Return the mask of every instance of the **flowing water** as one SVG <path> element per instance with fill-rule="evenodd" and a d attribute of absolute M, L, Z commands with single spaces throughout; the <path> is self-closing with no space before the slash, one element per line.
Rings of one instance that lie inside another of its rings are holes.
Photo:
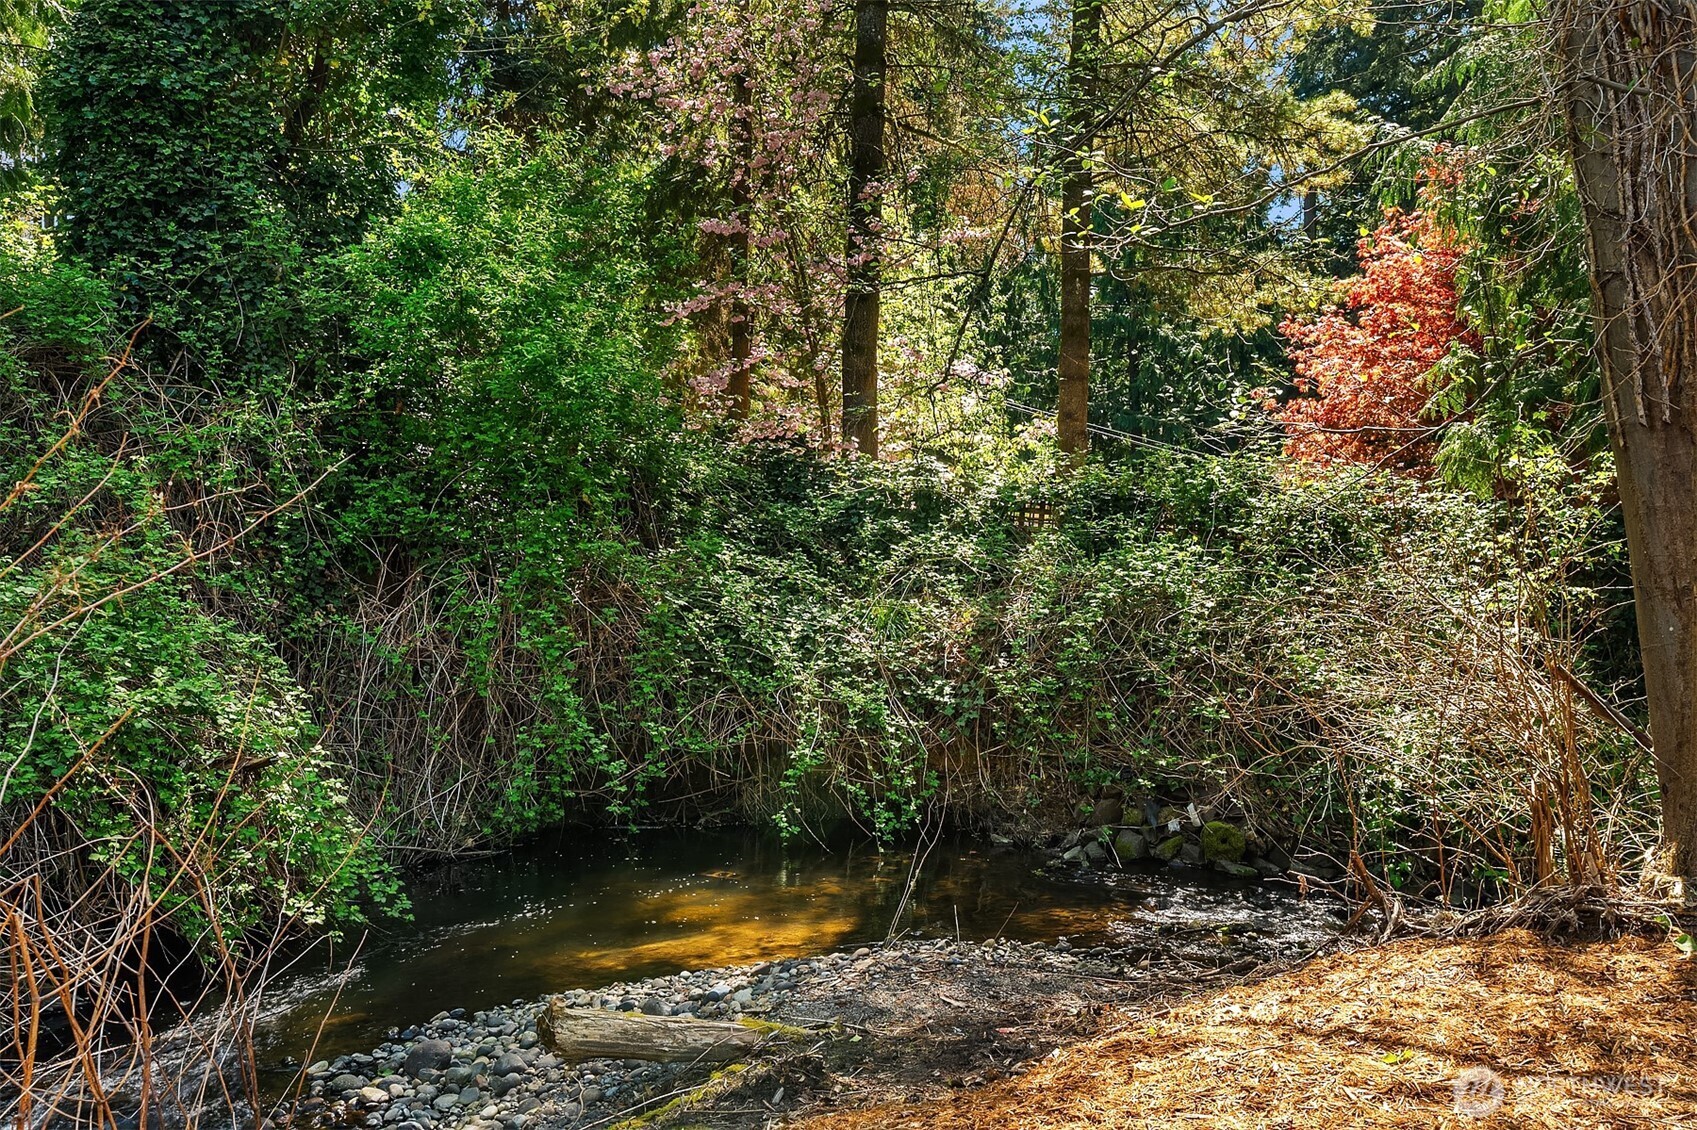
<path fill-rule="evenodd" d="M 422 1022 L 443 1009 L 478 1009 L 557 991 L 697 969 L 817 953 L 886 937 L 899 911 L 899 929 L 927 936 L 1051 941 L 1065 934 L 1079 944 L 1147 938 L 1152 946 L 1188 933 L 1271 932 L 1298 939 L 1322 916 L 1314 906 L 1268 894 L 1253 885 L 1215 883 L 1157 868 L 1120 875 L 1113 884 L 1069 881 L 1042 869 L 1036 854 L 947 837 L 924 851 L 879 851 L 864 844 L 785 843 L 753 832 L 654 831 L 620 836 L 548 838 L 488 859 L 457 864 L 413 883 L 414 921 L 383 936 L 307 953 L 273 987 L 257 1050 L 261 1065 L 272 1068 L 374 1047 L 390 1029 Z"/>

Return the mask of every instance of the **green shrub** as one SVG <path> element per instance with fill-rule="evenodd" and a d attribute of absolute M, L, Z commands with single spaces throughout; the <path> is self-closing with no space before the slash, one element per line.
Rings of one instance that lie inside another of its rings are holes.
<path fill-rule="evenodd" d="M 65 425 L 99 384 L 113 307 L 104 288 L 75 267 L 40 265 L 13 254 L 5 260 L 0 289 L 13 314 L 0 382 L 0 481 L 20 484 L 0 508 L 0 806 L 19 818 L 50 798 L 48 842 L 157 899 L 162 916 L 192 938 L 215 926 L 229 940 L 260 927 L 337 925 L 362 919 L 368 908 L 400 905 L 394 877 L 346 803 L 345 789 L 319 749 L 305 696 L 268 642 L 209 610 L 195 592 L 194 560 L 212 556 L 221 535 L 184 520 L 192 512 L 122 426 L 115 381 L 68 436 Z M 29 862 L 14 852 L 4 862 L 13 876 Z"/>

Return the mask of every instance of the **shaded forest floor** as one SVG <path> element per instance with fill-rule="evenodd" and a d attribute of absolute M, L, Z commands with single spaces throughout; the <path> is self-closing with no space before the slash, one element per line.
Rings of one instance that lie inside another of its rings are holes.
<path fill-rule="evenodd" d="M 1136 1007 L 1106 1033 L 1058 1049 L 1025 1074 L 952 1093 L 813 1116 L 797 1124 L 812 1130 L 970 1130 L 1203 1125 L 1213 1128 L 1360 1128 L 1482 1126 L 1510 1128 L 1697 1127 L 1697 967 L 1668 943 L 1640 938 L 1562 945 L 1519 930 L 1492 937 L 1454 941 L 1414 940 L 1329 957 L 1256 983 L 1231 986 L 1165 1005 Z"/>

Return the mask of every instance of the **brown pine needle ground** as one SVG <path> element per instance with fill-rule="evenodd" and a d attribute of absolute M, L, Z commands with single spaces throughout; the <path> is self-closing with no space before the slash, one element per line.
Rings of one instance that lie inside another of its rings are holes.
<path fill-rule="evenodd" d="M 1560 946 L 1518 929 L 1485 939 L 1409 941 L 1327 958 L 1260 983 L 1214 992 L 1095 1040 L 1065 1049 L 1023 1076 L 937 1101 L 837 1113 L 805 1121 L 805 1130 L 1061 1130 L 1065 1128 L 1205 1127 L 1209 1130 L 1341 1130 L 1418 1127 L 1560 1128 L 1697 1127 L 1697 966 L 1669 943 L 1641 938 Z M 1472 1085 L 1457 1091 L 1457 1079 L 1468 1072 Z"/>

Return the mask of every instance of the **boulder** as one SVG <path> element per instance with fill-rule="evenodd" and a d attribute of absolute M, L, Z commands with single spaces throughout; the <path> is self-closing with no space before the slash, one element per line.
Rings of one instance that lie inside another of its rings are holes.
<path fill-rule="evenodd" d="M 1124 829 L 1119 832 L 1114 841 L 1114 851 L 1121 863 L 1144 859 L 1149 856 L 1149 846 L 1143 835 L 1138 831 L 1131 829 Z"/>
<path fill-rule="evenodd" d="M 1089 820 L 1090 824 L 1097 827 L 1118 824 L 1122 821 L 1124 813 L 1123 803 L 1119 798 L 1110 796 L 1097 801 L 1091 813 Z"/>
<path fill-rule="evenodd" d="M 503 1076 L 515 1073 L 525 1073 L 529 1071 L 529 1064 L 524 1057 L 515 1052 L 507 1052 L 495 1060 L 490 1070 L 490 1074 L 496 1076 Z"/>
<path fill-rule="evenodd" d="M 1213 865 L 1216 870 L 1233 877 L 1243 879 L 1259 879 L 1261 873 L 1253 866 L 1237 862 L 1225 860 L 1217 860 Z"/>
<path fill-rule="evenodd" d="M 1181 834 L 1175 834 L 1157 844 L 1152 853 L 1155 857 L 1164 861 L 1170 861 L 1176 858 L 1185 845 L 1185 837 Z"/>
<path fill-rule="evenodd" d="M 408 1053 L 402 1063 L 402 1071 L 417 1079 L 422 1071 L 440 1071 L 445 1069 L 452 1063 L 453 1053 L 452 1045 L 448 1041 L 439 1039 L 429 1039 L 418 1042 Z"/>
<path fill-rule="evenodd" d="M 1242 831 L 1228 822 L 1216 820 L 1202 825 L 1200 840 L 1203 858 L 1210 862 L 1226 861 L 1236 863 L 1242 860 L 1246 846 L 1246 840 Z"/>

